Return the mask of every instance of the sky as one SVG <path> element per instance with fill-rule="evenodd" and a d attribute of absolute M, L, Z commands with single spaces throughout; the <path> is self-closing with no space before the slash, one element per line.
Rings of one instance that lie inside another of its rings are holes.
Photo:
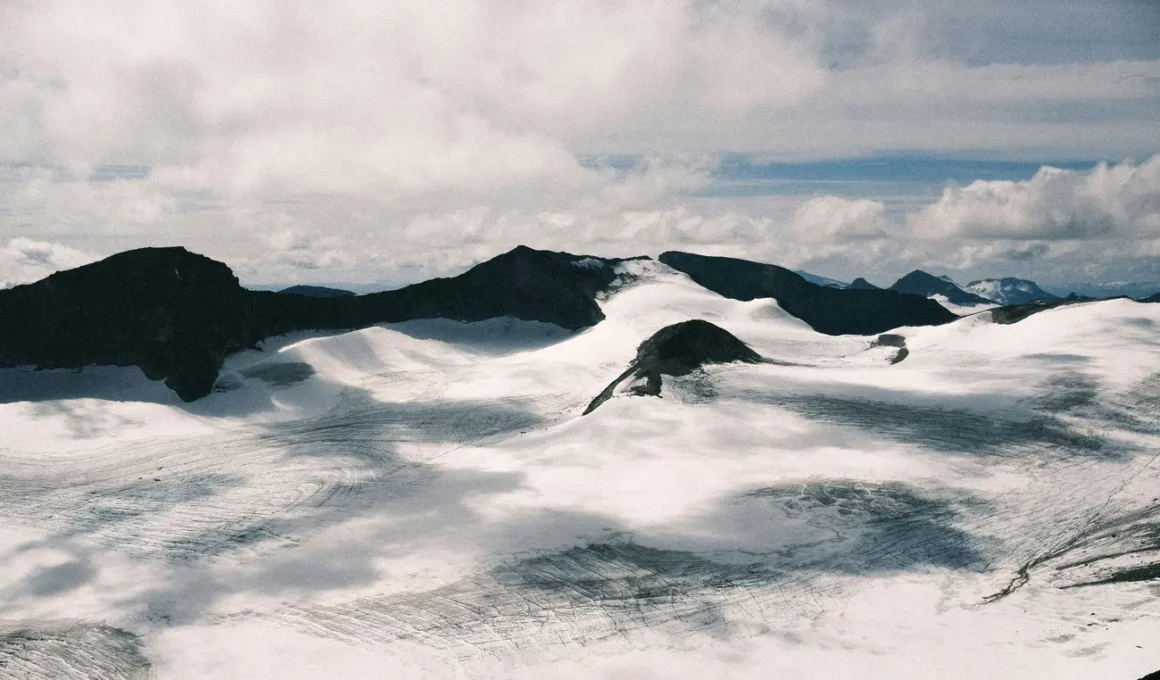
<path fill-rule="evenodd" d="M 178 244 L 226 262 L 250 286 L 311 283 L 387 286 L 453 273 L 519 244 L 598 255 L 628 256 L 680 249 L 766 261 L 846 280 L 862 275 L 882 285 L 917 267 L 962 280 L 1003 275 L 1028 276 L 1046 285 L 1160 280 L 1160 3 L 1151 0 L 897 1 L 807 0 L 574 0 L 567 2 L 432 0 L 428 2 L 224 0 L 2 0 L 0 18 L 0 286 L 19 284 L 129 248 Z"/>

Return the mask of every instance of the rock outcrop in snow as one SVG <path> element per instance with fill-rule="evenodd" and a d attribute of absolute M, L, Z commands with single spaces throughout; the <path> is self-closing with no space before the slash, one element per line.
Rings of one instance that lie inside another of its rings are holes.
<path fill-rule="evenodd" d="M 633 394 L 659 396 L 662 384 L 662 375 L 679 376 L 685 375 L 705 365 L 736 362 L 759 363 L 763 361 L 761 356 L 729 332 L 712 323 L 702 320 L 691 320 L 665 326 L 639 345 L 636 357 L 629 368 L 600 393 L 585 409 L 584 414 L 588 414 L 610 398 L 621 383 L 627 379 L 632 379 L 637 383 L 629 389 Z"/>

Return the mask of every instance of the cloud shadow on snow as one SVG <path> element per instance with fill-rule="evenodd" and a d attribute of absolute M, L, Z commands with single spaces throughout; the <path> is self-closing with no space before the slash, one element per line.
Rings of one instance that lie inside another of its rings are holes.
<path fill-rule="evenodd" d="M 1016 413 L 1006 414 L 987 409 L 989 404 L 1002 401 L 1007 395 L 974 394 L 924 403 L 911 391 L 861 387 L 858 394 L 781 392 L 746 389 L 731 392 L 727 398 L 784 408 L 808 419 L 878 435 L 900 443 L 938 452 L 960 455 L 1011 457 L 1033 454 L 1054 457 L 1073 457 L 1121 459 L 1132 453 L 1121 444 L 1110 441 L 1064 417 L 1070 415 L 1109 417 L 1109 413 L 1100 412 L 1098 384 L 1081 374 L 1069 373 L 1052 379 Z"/>
<path fill-rule="evenodd" d="M 817 608 L 815 583 L 827 577 L 874 576 L 929 568 L 978 571 L 985 567 L 986 542 L 955 526 L 961 507 L 981 502 L 963 494 L 922 492 L 901 484 L 868 485 L 843 479 L 763 488 L 723 499 L 697 519 L 651 532 L 627 532 L 613 518 L 589 513 L 540 512 L 491 529 L 497 534 L 537 535 L 547 527 L 566 527 L 589 540 L 502 563 L 489 570 L 425 592 L 366 597 L 339 604 L 292 607 L 279 618 L 305 631 L 337 637 L 385 642 L 407 640 L 470 654 L 536 650 L 555 644 L 584 644 L 637 633 L 673 635 L 698 634 L 729 635 L 737 624 L 765 625 L 766 620 Z"/>

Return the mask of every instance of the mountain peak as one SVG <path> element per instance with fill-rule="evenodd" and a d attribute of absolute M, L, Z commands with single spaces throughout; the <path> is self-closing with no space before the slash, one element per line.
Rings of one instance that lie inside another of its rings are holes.
<path fill-rule="evenodd" d="M 858 277 L 851 282 L 847 287 L 848 290 L 879 290 L 880 288 L 871 283 L 862 277 Z"/>
<path fill-rule="evenodd" d="M 938 295 L 945 297 L 950 303 L 957 305 L 968 305 L 993 304 L 990 300 L 964 290 L 948 279 L 935 276 L 924 271 L 916 269 L 898 280 L 889 288 L 895 291 L 931 297 Z"/>

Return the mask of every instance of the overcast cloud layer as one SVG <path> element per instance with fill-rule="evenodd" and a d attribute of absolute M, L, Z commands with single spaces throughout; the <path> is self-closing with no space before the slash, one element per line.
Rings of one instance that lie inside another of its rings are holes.
<path fill-rule="evenodd" d="M 1160 8 L 1146 0 L 993 2 L 860 3 L 816 0 L 538 3 L 442 0 L 420 3 L 185 0 L 178 2 L 12 0 L 0 6 L 0 283 L 17 283 L 132 246 L 180 244 L 228 262 L 247 282 L 404 281 L 449 272 L 518 244 L 624 256 L 680 248 L 753 257 L 848 279 L 860 274 L 890 278 L 918 265 L 963 275 L 1023 274 L 1046 281 L 1160 279 L 1160 161 L 1154 155 L 1160 135 Z M 739 197 L 724 191 L 719 166 L 724 153 L 755 159 L 804 160 L 899 152 L 1001 158 L 1092 160 L 1088 169 L 1043 169 L 1030 177 L 944 185 L 937 178 L 916 197 L 911 185 L 835 191 L 803 186 L 768 195 Z"/>

